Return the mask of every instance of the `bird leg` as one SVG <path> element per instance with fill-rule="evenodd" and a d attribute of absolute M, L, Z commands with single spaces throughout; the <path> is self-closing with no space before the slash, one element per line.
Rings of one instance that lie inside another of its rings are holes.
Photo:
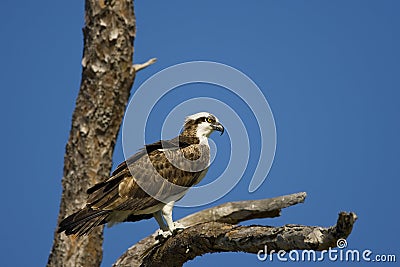
<path fill-rule="evenodd" d="M 162 210 L 163 217 L 167 224 L 169 230 L 172 234 L 175 231 L 179 231 L 184 229 L 185 227 L 183 224 L 176 222 L 173 221 L 172 216 L 172 211 L 175 201 L 171 201 L 164 206 Z"/>
<path fill-rule="evenodd" d="M 173 234 L 169 231 L 168 227 L 164 221 L 161 210 L 154 213 L 153 214 L 154 217 L 158 223 L 160 227 L 160 228 L 157 233 L 158 238 L 155 239 L 161 239 L 159 238 L 164 239 Z"/>
<path fill-rule="evenodd" d="M 154 217 L 159 225 L 160 229 L 160 230 L 167 231 L 168 231 L 168 228 L 163 219 L 162 214 L 160 209 L 159 211 L 158 211 L 154 213 L 153 214 Z"/>
<path fill-rule="evenodd" d="M 158 223 L 160 227 L 158 231 L 158 236 L 161 237 L 166 238 L 176 232 L 184 229 L 186 227 L 182 224 L 177 222 L 173 222 L 172 215 L 172 211 L 175 201 L 171 201 L 166 204 L 162 209 L 152 214 Z"/>
<path fill-rule="evenodd" d="M 166 223 L 169 231 L 170 231 L 172 234 L 175 229 L 175 226 L 172 217 L 172 211 L 174 203 L 174 201 L 170 201 L 162 208 L 161 213 L 162 211 L 162 216 Z"/>

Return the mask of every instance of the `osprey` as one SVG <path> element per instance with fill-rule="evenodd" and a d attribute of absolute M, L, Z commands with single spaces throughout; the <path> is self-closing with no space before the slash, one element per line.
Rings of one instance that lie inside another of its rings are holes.
<path fill-rule="evenodd" d="M 119 165 L 108 180 L 96 184 L 87 190 L 88 197 L 85 207 L 64 219 L 60 222 L 58 232 L 64 232 L 68 235 L 76 235 L 80 236 L 88 234 L 94 227 L 108 223 L 109 227 L 116 223 L 127 221 L 137 221 L 154 217 L 160 226 L 159 234 L 165 236 L 172 234 L 175 230 L 185 228 L 173 222 L 172 211 L 174 203 L 183 197 L 190 187 L 199 183 L 206 174 L 210 163 L 210 154 L 208 138 L 214 130 L 219 131 L 223 134 L 224 128 L 215 116 L 205 111 L 186 117 L 183 129 L 180 135 L 173 139 L 165 141 L 162 140 L 146 146 L 137 153 Z"/>

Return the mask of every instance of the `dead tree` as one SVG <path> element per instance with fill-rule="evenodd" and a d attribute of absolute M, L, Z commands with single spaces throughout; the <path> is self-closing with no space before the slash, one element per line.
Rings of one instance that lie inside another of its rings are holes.
<path fill-rule="evenodd" d="M 82 63 L 82 75 L 80 89 L 76 102 L 69 139 L 66 148 L 62 183 L 63 189 L 58 218 L 58 222 L 84 205 L 86 198 L 86 191 L 90 186 L 107 178 L 111 170 L 113 150 L 134 80 L 137 71 L 155 62 L 154 58 L 143 64 L 132 64 L 134 47 L 135 29 L 136 24 L 132 0 L 85 0 L 84 49 Z M 234 226 L 238 222 L 255 218 L 273 217 L 278 215 L 281 208 L 301 202 L 306 194 L 296 194 L 287 198 L 230 203 L 194 214 L 181 220 L 189 227 L 172 238 L 156 242 L 153 236 L 146 238 L 131 248 L 117 261 L 116 266 L 155 266 L 164 262 L 168 254 L 170 266 L 178 266 L 199 255 L 219 251 L 243 251 L 253 253 L 263 244 L 287 250 L 309 248 L 320 249 L 328 245 L 334 244 L 335 239 L 347 236 L 350 232 L 356 217 L 353 213 L 341 213 L 336 227 L 328 228 L 289 225 L 277 228 L 264 226 Z M 70 238 L 63 234 L 54 234 L 53 246 L 49 257 L 47 267 L 72 266 L 100 266 L 102 255 L 103 228 L 99 227 L 87 237 L 78 239 Z M 197 246 L 192 245 L 192 241 L 196 241 Z M 170 251 L 174 251 L 172 259 Z"/>
<path fill-rule="evenodd" d="M 72 124 L 64 158 L 64 167 L 62 183 L 63 189 L 58 218 L 58 222 L 84 205 L 86 198 L 86 190 L 93 184 L 108 178 L 112 165 L 112 156 L 115 143 L 134 80 L 136 71 L 153 62 L 153 59 L 146 64 L 133 65 L 132 61 L 134 48 L 133 43 L 135 36 L 135 20 L 132 0 L 86 0 L 85 5 L 84 48 L 82 63 L 82 75 L 80 89 L 72 119 Z M 74 240 L 66 236 L 55 233 L 53 245 L 47 266 L 99 266 L 102 259 L 103 228 L 99 227 L 87 238 Z"/>

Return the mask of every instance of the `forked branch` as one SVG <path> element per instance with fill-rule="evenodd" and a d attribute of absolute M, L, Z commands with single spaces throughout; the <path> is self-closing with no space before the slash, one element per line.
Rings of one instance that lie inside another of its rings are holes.
<path fill-rule="evenodd" d="M 325 228 L 316 226 L 288 225 L 279 227 L 263 226 L 243 226 L 233 225 L 239 222 L 256 218 L 268 218 L 280 216 L 280 209 L 303 202 L 306 196 L 305 192 L 269 199 L 234 202 L 225 204 L 201 211 L 183 218 L 179 221 L 189 228 L 161 242 L 156 240 L 156 233 L 143 239 L 126 251 L 113 266 L 180 266 L 184 263 L 196 257 L 207 253 L 237 251 L 252 253 L 256 253 L 268 246 L 268 251 L 313 249 L 314 250 L 322 250 L 331 247 L 335 247 L 338 239 L 347 237 L 351 232 L 354 223 L 357 217 L 354 213 L 341 212 L 335 226 Z"/>

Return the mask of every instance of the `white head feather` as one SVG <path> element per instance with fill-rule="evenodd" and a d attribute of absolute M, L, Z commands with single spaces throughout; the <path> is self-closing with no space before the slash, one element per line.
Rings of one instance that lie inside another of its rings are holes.
<path fill-rule="evenodd" d="M 205 121 L 200 123 L 197 127 L 196 136 L 200 139 L 200 143 L 207 143 L 207 139 L 214 130 L 210 123 L 209 123 Z M 185 118 L 185 123 L 192 120 L 196 120 L 202 117 L 207 117 L 205 118 L 212 116 L 215 118 L 216 122 L 219 122 L 218 118 L 217 118 L 213 115 L 207 112 L 200 112 L 189 116 Z"/>
<path fill-rule="evenodd" d="M 186 117 L 185 122 L 185 123 L 191 120 L 197 120 L 198 118 L 205 117 L 209 117 L 211 114 L 207 112 L 201 112 L 194 114 Z"/>

